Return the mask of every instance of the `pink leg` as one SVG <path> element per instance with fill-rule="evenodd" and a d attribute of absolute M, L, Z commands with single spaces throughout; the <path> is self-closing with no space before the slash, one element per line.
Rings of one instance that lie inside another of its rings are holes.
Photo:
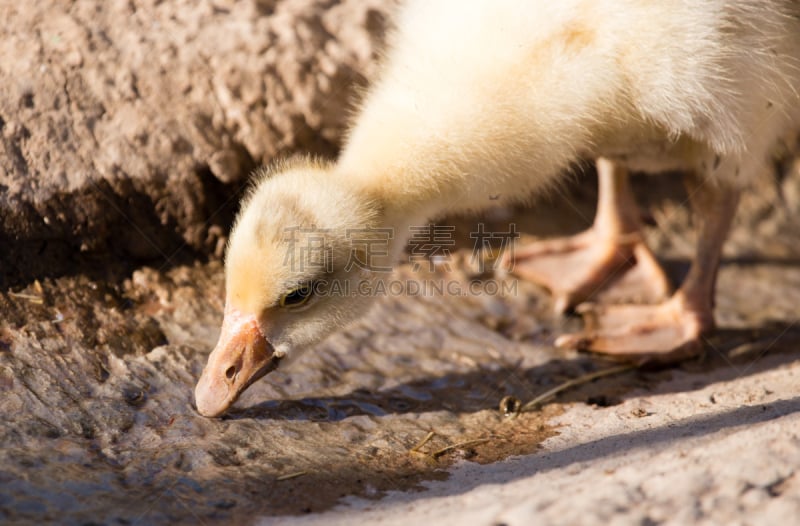
<path fill-rule="evenodd" d="M 650 303 L 662 300 L 670 293 L 669 283 L 657 261 L 642 239 L 638 208 L 629 186 L 627 171 L 609 160 L 600 157 L 597 161 L 599 184 L 598 206 L 594 224 L 590 229 L 575 236 L 531 243 L 518 249 L 501 263 L 518 276 L 548 288 L 553 293 L 556 311 L 563 312 L 590 298 L 617 302 L 623 300 Z"/>
<path fill-rule="evenodd" d="M 562 336 L 555 342 L 558 346 L 582 349 L 645 361 L 671 361 L 696 354 L 702 350 L 701 336 L 714 328 L 713 313 L 715 284 L 723 244 L 728 232 L 738 204 L 740 192 L 734 189 L 715 186 L 709 182 L 703 183 L 691 178 L 689 189 L 693 208 L 699 223 L 699 235 L 697 249 L 689 273 L 680 288 L 670 299 L 655 305 L 582 306 L 578 309 L 585 319 L 585 328 L 581 333 Z"/>

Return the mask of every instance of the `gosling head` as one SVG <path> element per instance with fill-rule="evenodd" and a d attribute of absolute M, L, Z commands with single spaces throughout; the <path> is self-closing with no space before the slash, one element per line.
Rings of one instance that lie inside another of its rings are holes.
<path fill-rule="evenodd" d="M 376 204 L 352 191 L 325 165 L 308 161 L 301 161 L 279 167 L 276 173 L 265 173 L 245 201 L 231 234 L 225 262 L 226 302 L 221 334 L 196 387 L 195 399 L 199 413 L 209 417 L 222 415 L 247 387 L 277 367 L 284 365 L 302 351 L 363 314 L 370 303 L 369 298 L 360 293 L 377 275 L 365 259 L 366 238 L 374 235 L 380 211 Z"/>

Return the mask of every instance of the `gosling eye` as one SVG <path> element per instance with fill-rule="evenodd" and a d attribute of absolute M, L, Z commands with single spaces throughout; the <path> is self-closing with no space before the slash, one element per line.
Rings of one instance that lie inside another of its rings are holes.
<path fill-rule="evenodd" d="M 296 288 L 291 290 L 282 296 L 279 301 L 280 307 L 289 308 L 297 308 L 306 304 L 312 296 L 313 291 L 313 287 L 311 283 L 305 283 Z"/>

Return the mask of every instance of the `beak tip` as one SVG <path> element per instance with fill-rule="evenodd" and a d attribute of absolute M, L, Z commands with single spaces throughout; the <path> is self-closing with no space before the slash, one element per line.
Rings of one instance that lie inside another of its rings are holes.
<path fill-rule="evenodd" d="M 206 366 L 195 388 L 195 401 L 198 413 L 206 417 L 218 417 L 224 414 L 250 384 L 277 367 L 279 357 L 274 356 L 273 348 L 263 335 L 255 316 L 242 314 L 232 309 L 226 313 L 218 343 L 209 356 Z"/>
<path fill-rule="evenodd" d="M 199 381 L 195 389 L 195 402 L 198 413 L 202 416 L 212 418 L 221 416 L 228 409 L 229 405 L 227 393 L 220 393 L 209 384 L 204 374 Z"/>

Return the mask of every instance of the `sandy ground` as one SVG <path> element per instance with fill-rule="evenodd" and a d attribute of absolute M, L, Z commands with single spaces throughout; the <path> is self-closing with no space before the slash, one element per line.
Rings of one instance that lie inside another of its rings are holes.
<path fill-rule="evenodd" d="M 465 461 L 451 470 L 447 481 L 428 482 L 422 492 L 394 491 L 379 502 L 354 497 L 331 512 L 300 518 L 264 519 L 258 523 L 266 525 L 378 524 L 387 525 L 427 524 L 460 525 L 604 524 L 792 524 L 800 515 L 800 360 L 787 356 L 757 356 L 710 375 L 680 372 L 653 393 L 633 393 L 620 405 L 604 408 L 575 403 L 550 421 L 560 429 L 558 435 L 544 441 L 538 454 L 511 458 L 485 467 Z"/>
<path fill-rule="evenodd" d="M 0 523 L 22 524 L 56 522 L 69 524 L 360 523 L 408 524 L 411 520 L 458 524 L 599 523 L 791 523 L 798 512 L 800 445 L 798 438 L 800 348 L 797 201 L 800 170 L 783 181 L 783 204 L 765 205 L 765 190 L 749 195 L 730 240 L 719 278 L 716 315 L 720 330 L 707 338 L 705 356 L 663 369 L 624 372 L 563 392 L 540 410 L 508 420 L 496 408 L 506 394 L 526 401 L 568 380 L 610 365 L 597 356 L 554 349 L 553 338 L 580 327 L 579 319 L 553 315 L 551 297 L 539 287 L 520 281 L 511 295 L 387 297 L 364 319 L 311 350 L 293 364 L 254 384 L 225 419 L 200 418 L 193 406 L 192 389 L 217 338 L 223 305 L 222 265 L 215 261 L 175 267 L 143 268 L 110 280 L 77 275 L 45 280 L 0 293 Z M 689 217 L 679 197 L 649 204 L 656 227 L 646 233 L 676 283 L 685 272 L 692 243 Z M 534 214 L 485 214 L 480 221 L 534 223 L 543 234 L 578 230 L 591 219 L 592 185 L 567 211 L 541 203 Z M 402 264 L 395 276 L 400 279 L 474 282 L 466 249 L 456 252 L 445 268 L 423 275 Z M 431 430 L 436 434 L 417 454 L 409 452 Z M 442 448 L 477 439 L 482 441 L 435 456 Z M 638 178 L 638 185 L 665 179 Z"/>

